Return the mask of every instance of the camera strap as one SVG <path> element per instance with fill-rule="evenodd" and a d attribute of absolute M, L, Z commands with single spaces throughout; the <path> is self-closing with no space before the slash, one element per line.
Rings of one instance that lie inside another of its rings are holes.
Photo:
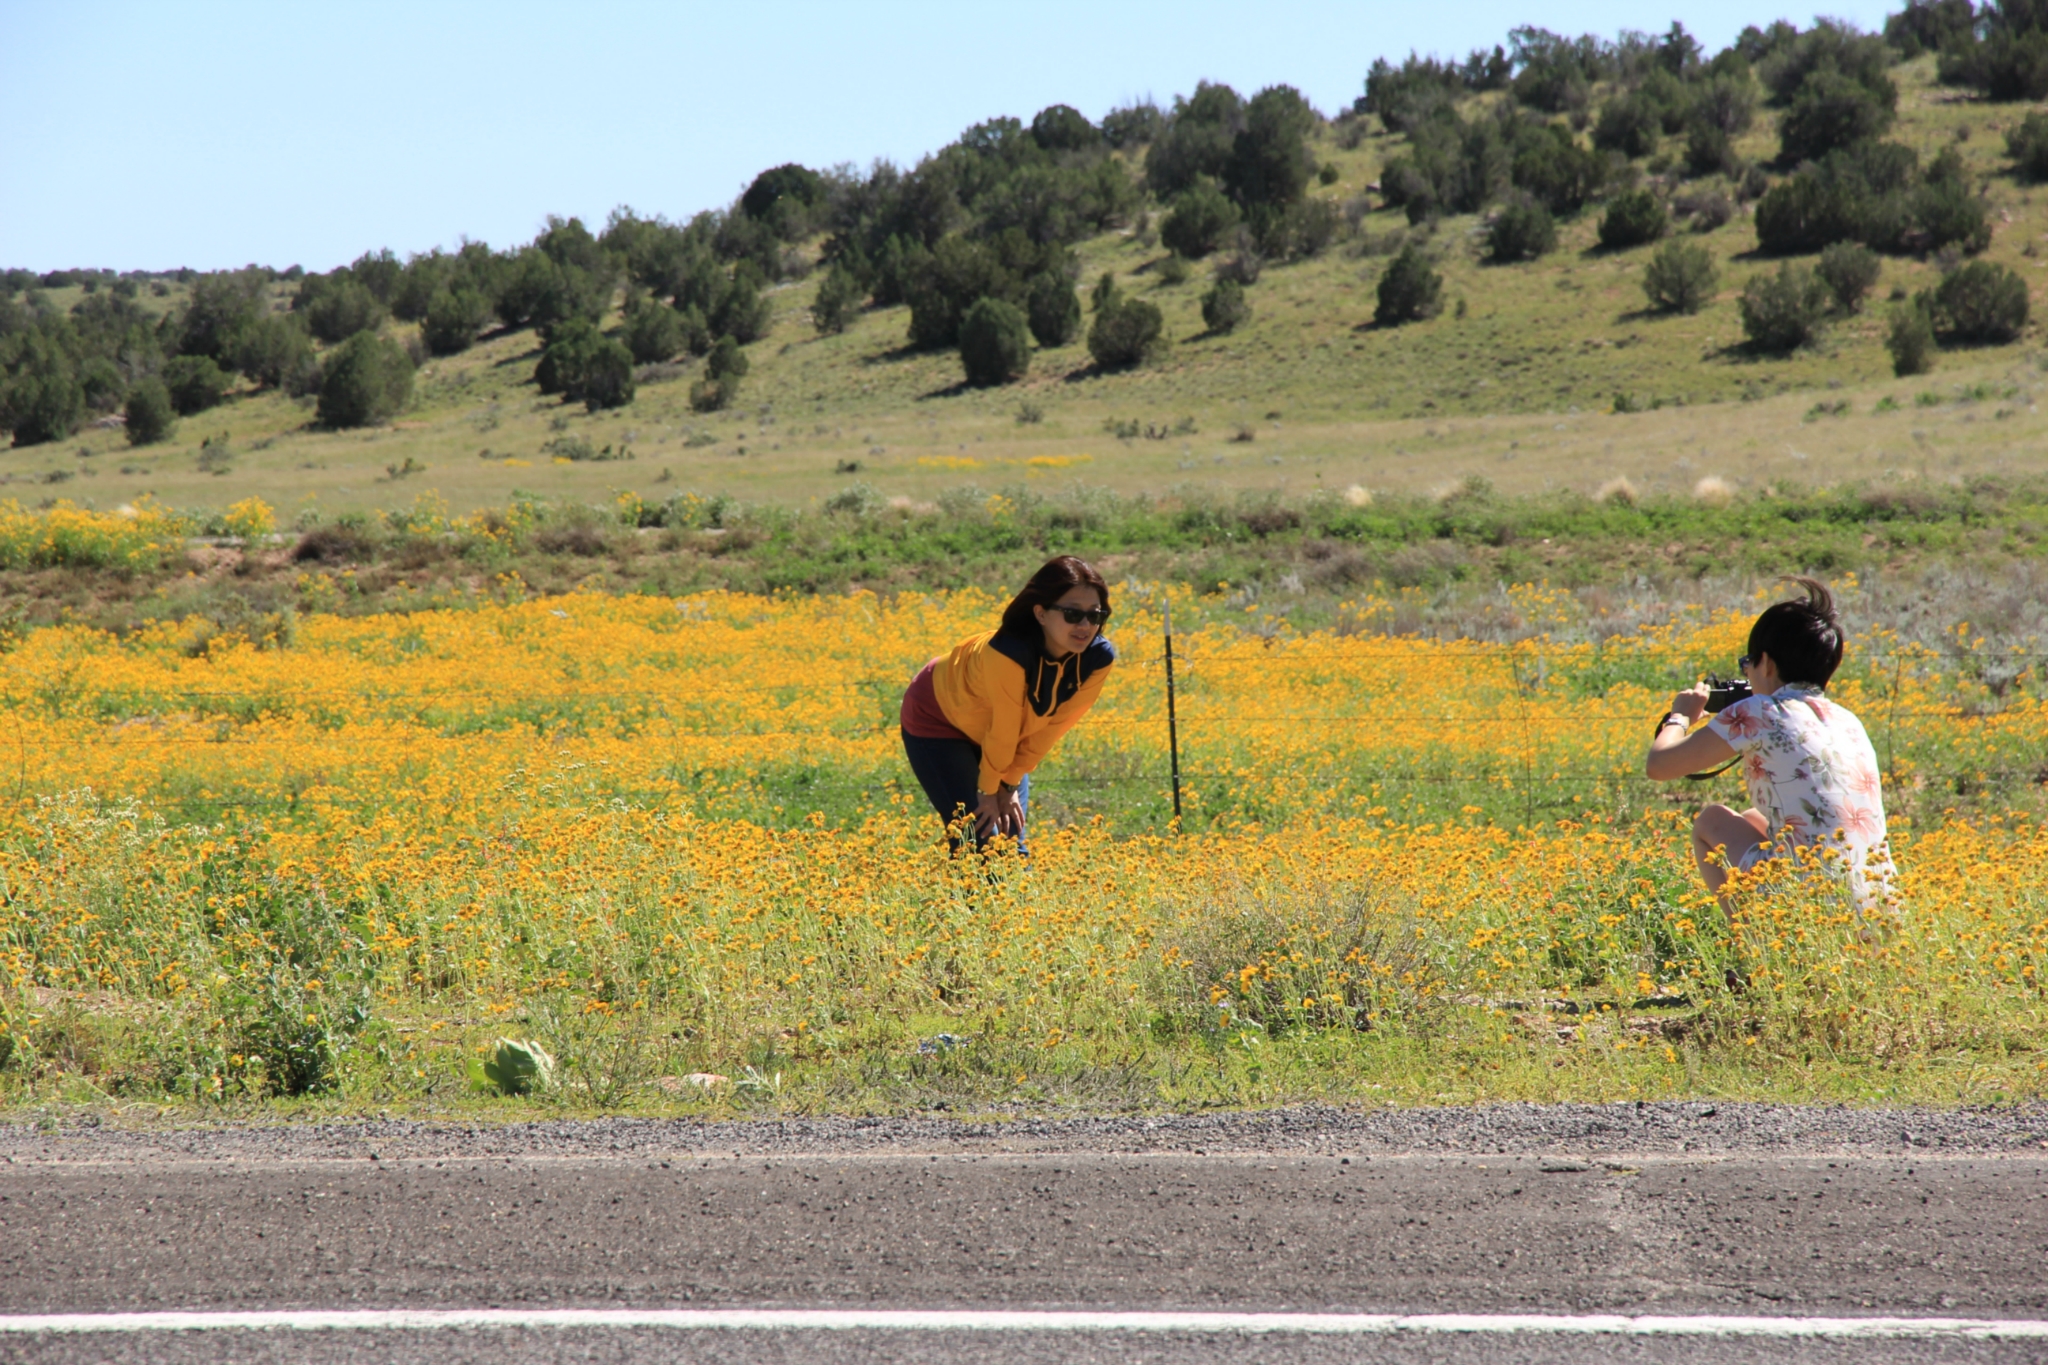
<path fill-rule="evenodd" d="M 1694 782 L 1707 781 L 1726 772 L 1738 764 L 1741 760 L 1739 755 L 1713 770 L 1686 775 L 1685 780 Z"/>

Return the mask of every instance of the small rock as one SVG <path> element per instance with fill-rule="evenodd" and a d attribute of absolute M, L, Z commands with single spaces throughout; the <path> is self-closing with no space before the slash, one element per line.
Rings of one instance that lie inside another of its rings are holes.
<path fill-rule="evenodd" d="M 665 1092 L 673 1094 L 692 1090 L 707 1091 L 731 1085 L 730 1078 L 722 1073 L 694 1072 L 681 1076 L 666 1076 L 655 1079 L 654 1085 Z"/>

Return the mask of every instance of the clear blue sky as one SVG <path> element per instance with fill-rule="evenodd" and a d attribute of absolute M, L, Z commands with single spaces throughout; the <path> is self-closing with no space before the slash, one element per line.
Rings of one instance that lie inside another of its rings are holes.
<path fill-rule="evenodd" d="M 1327 114 L 1354 99 L 1374 57 L 1491 46 L 1524 21 L 1570 34 L 1663 29 L 1675 17 L 1711 48 L 1723 47 L 1745 24 L 1812 17 L 1771 0 L 1682 0 L 1654 10 L 1616 0 L 1478 0 L 1402 4 L 1304 0 L 989 3 L 563 0 L 457 4 L 450 0 L 230 3 L 219 0 L 0 0 L 0 266 L 149 268 L 300 264 L 322 270 L 381 245 L 405 254 L 471 236 L 501 246 L 531 238 L 547 213 L 582 215 L 595 226 L 619 203 L 676 218 L 729 203 L 758 170 L 790 160 L 818 167 L 885 157 L 909 164 L 980 119 L 1068 102 L 1092 117 L 1147 93 L 1164 103 L 1206 77 L 1249 92 L 1276 81 L 1294 84 Z M 1856 0 L 1826 12 L 1874 29 L 1892 5 Z"/>

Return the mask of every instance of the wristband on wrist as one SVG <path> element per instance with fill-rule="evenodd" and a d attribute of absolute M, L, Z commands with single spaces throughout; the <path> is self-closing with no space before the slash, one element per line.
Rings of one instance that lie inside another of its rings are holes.
<path fill-rule="evenodd" d="M 1691 722 L 1688 718 L 1674 711 L 1668 713 L 1659 722 L 1654 733 L 1660 736 L 1664 729 L 1675 722 L 1682 728 L 1689 728 Z"/>

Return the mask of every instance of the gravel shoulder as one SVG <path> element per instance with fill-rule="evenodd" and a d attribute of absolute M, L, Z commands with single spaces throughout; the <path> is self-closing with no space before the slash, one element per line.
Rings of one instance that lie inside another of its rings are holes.
<path fill-rule="evenodd" d="M 1512 1105 L 1454 1108 L 1348 1110 L 1307 1106 L 1255 1112 L 999 1120 L 833 1117 L 733 1120 L 610 1118 L 478 1125 L 390 1119 L 320 1123 L 128 1126 L 84 1119 L 50 1125 L 0 1124 L 0 1160 L 11 1164 L 61 1162 L 441 1160 L 502 1158 L 629 1159 L 702 1155 L 773 1157 L 988 1153 L 1157 1154 L 1579 1155 L 1584 1157 L 1753 1155 L 1936 1156 L 2040 1155 L 2048 1150 L 2048 1104 L 1969 1110 L 1891 1109 L 1687 1102 L 1602 1105 Z"/>

